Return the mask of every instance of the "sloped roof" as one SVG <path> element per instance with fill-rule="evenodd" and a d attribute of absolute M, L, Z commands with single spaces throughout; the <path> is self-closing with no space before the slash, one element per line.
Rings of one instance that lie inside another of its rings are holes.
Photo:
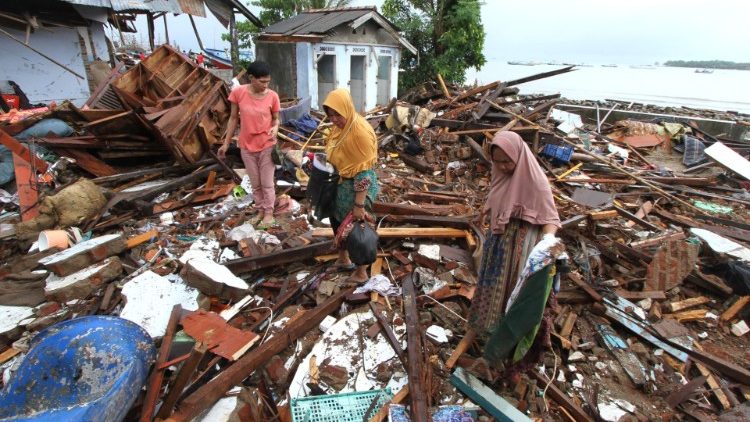
<path fill-rule="evenodd" d="M 405 47 L 416 54 L 416 49 L 398 33 L 398 28 L 379 13 L 375 7 L 353 7 L 349 8 L 318 9 L 306 11 L 287 19 L 278 22 L 263 29 L 262 35 L 293 36 L 326 35 L 332 30 L 340 25 L 348 23 L 354 30 L 369 20 L 373 20 L 400 42 Z"/>
<path fill-rule="evenodd" d="M 205 17 L 205 13 L 203 8 L 204 0 L 60 0 L 70 4 L 84 6 L 100 7 L 110 9 L 116 12 L 151 12 L 155 13 L 162 12 L 181 14 L 185 13 Z M 262 27 L 261 21 L 239 0 L 214 0 L 207 3 L 208 7 L 212 12 L 217 13 L 218 6 L 224 6 L 230 14 L 233 8 L 237 10 L 257 26 Z M 222 16 L 228 13 L 218 13 Z M 226 26 L 226 22 L 221 22 Z M 223 20 L 227 21 L 228 17 Z"/>

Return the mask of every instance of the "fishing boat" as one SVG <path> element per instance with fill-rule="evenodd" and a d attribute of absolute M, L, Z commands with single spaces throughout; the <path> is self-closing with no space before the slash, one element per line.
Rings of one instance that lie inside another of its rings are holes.
<path fill-rule="evenodd" d="M 619 66 L 616 64 L 603 64 L 600 66 L 604 67 L 615 68 Z"/>
<path fill-rule="evenodd" d="M 652 65 L 631 65 L 630 68 L 637 69 L 641 69 L 652 70 L 656 69 L 656 66 Z"/>
<path fill-rule="evenodd" d="M 711 69 L 707 69 L 703 68 L 705 69 L 695 69 L 694 73 L 711 74 L 713 73 L 713 70 Z"/>
<path fill-rule="evenodd" d="M 225 50 L 205 48 L 203 50 L 204 54 L 212 66 L 219 69 L 232 69 L 232 64 L 230 54 Z M 241 61 L 253 61 L 253 56 L 252 52 L 245 50 L 241 50 L 239 53 Z"/>

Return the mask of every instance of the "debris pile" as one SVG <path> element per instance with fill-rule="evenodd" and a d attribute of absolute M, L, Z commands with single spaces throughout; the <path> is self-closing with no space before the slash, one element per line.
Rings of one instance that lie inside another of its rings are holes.
<path fill-rule="evenodd" d="M 59 322 L 87 315 L 116 315 L 137 324 L 158 348 L 144 392 L 132 398 L 127 419 L 226 420 L 232 415 L 243 420 L 339 420 L 340 411 L 363 420 L 487 420 L 667 420 L 675 418 L 742 420 L 750 397 L 750 369 L 747 364 L 750 256 L 748 144 L 690 123 L 585 120 L 561 107 L 559 95 L 518 95 L 522 83 L 571 71 L 574 67 L 468 89 L 430 84 L 367 114 L 379 137 L 380 157 L 376 170 L 381 190 L 375 209 L 380 250 L 366 283 L 352 286 L 334 265 L 333 233 L 327 222 L 314 219 L 305 192 L 313 151 L 322 150 L 327 124 L 319 112 L 306 113 L 303 100 L 289 109 L 278 138 L 277 224 L 262 231 L 236 157 L 221 162 L 210 150 L 226 129 L 228 86 L 165 46 L 124 74 L 114 74 L 90 101 L 91 109 L 58 109 L 0 128 L 3 143 L 14 154 L 19 203 L 6 202 L 0 228 L 4 266 L 0 267 L 0 363 L 9 386 L 25 355 L 35 347 L 34 335 Z M 553 344 L 534 368 L 510 376 L 483 358 L 482 343 L 466 330 L 466 317 L 474 294 L 486 230 L 478 219 L 490 182 L 489 140 L 502 130 L 515 131 L 527 141 L 549 178 L 562 221 L 561 237 L 572 260 L 555 299 Z M 56 138 L 43 132 L 22 142 L 12 136 L 54 115 L 76 131 Z M 47 172 L 60 166 L 40 158 L 40 145 L 75 160 L 65 172 Z M 92 162 L 125 159 L 105 174 L 93 171 Z M 72 183 L 81 171 L 97 177 Z M 63 232 L 62 243 L 53 245 L 54 232 Z M 123 145 L 117 155 L 109 155 L 112 145 Z M 96 376 L 112 376 L 102 366 Z M 136 163 L 147 156 L 155 161 Z"/>

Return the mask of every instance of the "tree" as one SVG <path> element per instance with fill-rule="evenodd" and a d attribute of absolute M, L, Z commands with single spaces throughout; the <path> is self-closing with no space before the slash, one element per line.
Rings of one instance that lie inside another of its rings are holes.
<path fill-rule="evenodd" d="M 434 80 L 438 72 L 447 81 L 462 84 L 465 80 L 465 71 L 471 67 L 480 68 L 487 62 L 482 52 L 485 36 L 481 19 L 480 0 L 385 0 L 382 9 L 382 14 L 402 30 L 406 39 L 415 46 L 418 52 L 418 57 L 404 49 L 400 66 L 406 71 L 399 77 L 399 87 L 401 92 L 429 80 Z"/>
<path fill-rule="evenodd" d="M 352 0 L 252 0 L 251 5 L 261 7 L 259 18 L 264 25 L 268 26 L 307 10 L 326 8 L 344 7 L 350 4 Z M 238 43 L 239 49 L 251 49 L 253 42 L 251 37 L 261 31 L 255 25 L 248 21 L 243 20 L 236 23 Z M 222 34 L 222 40 L 227 41 L 231 41 L 229 32 Z"/>

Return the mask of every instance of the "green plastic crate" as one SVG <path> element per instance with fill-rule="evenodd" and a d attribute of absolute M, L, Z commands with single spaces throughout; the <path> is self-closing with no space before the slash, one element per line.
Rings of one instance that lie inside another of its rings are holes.
<path fill-rule="evenodd" d="M 291 400 L 292 422 L 361 422 L 373 400 L 377 399 L 376 405 L 372 407 L 370 417 L 374 415 L 381 407 L 391 400 L 392 396 L 390 388 L 386 389 L 330 395 L 308 397 Z"/>

